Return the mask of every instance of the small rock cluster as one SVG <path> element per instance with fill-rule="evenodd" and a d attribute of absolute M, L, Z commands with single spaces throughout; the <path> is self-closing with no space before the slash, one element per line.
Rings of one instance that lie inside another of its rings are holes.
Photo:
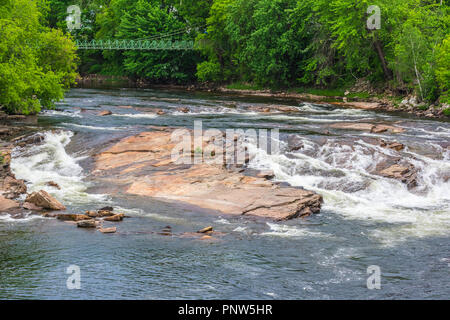
<path fill-rule="evenodd" d="M 118 229 L 115 227 L 103 228 L 103 221 L 114 222 L 119 222 L 123 220 L 125 216 L 123 213 L 114 213 L 112 207 L 106 207 L 95 211 L 86 211 L 85 214 L 47 214 L 46 217 L 55 217 L 60 220 L 76 224 L 80 228 L 94 228 L 103 233 L 115 233 Z"/>
<path fill-rule="evenodd" d="M 406 112 L 415 114 L 420 116 L 431 117 L 440 117 L 444 116 L 444 110 L 449 108 L 450 105 L 446 104 L 441 105 L 440 107 L 433 104 L 428 106 L 425 102 L 418 102 L 418 98 L 414 96 L 410 96 L 403 99 L 399 105 L 399 109 L 406 111 Z"/>

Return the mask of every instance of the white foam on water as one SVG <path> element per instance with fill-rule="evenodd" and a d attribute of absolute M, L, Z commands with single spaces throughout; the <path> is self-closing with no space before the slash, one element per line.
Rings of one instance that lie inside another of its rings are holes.
<path fill-rule="evenodd" d="M 185 224 L 189 221 L 188 220 L 183 218 L 178 217 L 174 217 L 168 216 L 153 212 L 142 212 L 140 215 L 144 217 L 147 217 L 157 221 L 168 222 L 172 223 Z"/>
<path fill-rule="evenodd" d="M 295 122 L 299 122 L 304 123 L 302 122 L 315 123 L 332 123 L 337 122 L 335 118 L 329 118 L 325 115 L 318 116 L 316 115 L 307 116 L 307 115 L 302 116 L 298 115 L 275 114 L 274 114 L 260 114 L 263 115 L 266 119 L 275 120 L 284 120 L 295 123 Z M 341 120 L 337 121 L 339 122 L 353 122 L 356 120 L 350 119 L 343 119 Z"/>
<path fill-rule="evenodd" d="M 443 160 L 433 159 L 406 151 L 402 155 L 418 169 L 418 187 L 410 190 L 400 181 L 379 176 L 372 173 L 377 164 L 388 156 L 394 155 L 394 151 L 366 144 L 362 141 L 357 141 L 352 145 L 342 144 L 330 138 L 322 147 L 304 138 L 305 149 L 292 153 L 293 158 L 280 154 L 270 155 L 250 143 L 248 150 L 256 156 L 250 161 L 249 166 L 256 169 L 273 170 L 277 181 L 284 181 L 294 186 L 300 186 L 323 195 L 324 199 L 322 211 L 338 214 L 346 219 L 370 220 L 391 223 L 390 227 L 372 232 L 371 236 L 386 245 L 392 245 L 412 237 L 450 235 L 450 179 L 446 181 L 444 177 L 450 175 L 450 164 L 447 151 L 443 151 Z M 272 231 L 287 236 L 302 235 L 305 230 L 296 230 L 286 226 L 278 225 L 278 230 Z"/>
<path fill-rule="evenodd" d="M 187 113 L 184 113 L 180 111 L 176 111 L 172 113 L 172 115 L 177 116 L 187 116 L 206 115 L 220 115 L 235 114 L 241 116 L 250 116 L 261 115 L 260 113 L 251 111 L 246 112 L 237 110 L 232 110 L 225 108 L 221 109 L 214 109 L 198 111 L 191 111 Z"/>
<path fill-rule="evenodd" d="M 320 249 L 320 250 L 312 254 L 312 257 L 316 259 L 318 265 L 329 269 L 330 274 L 330 278 L 325 279 L 317 282 L 317 284 L 327 285 L 330 284 L 338 284 L 347 282 L 352 281 L 362 281 L 365 274 L 359 270 L 351 269 L 345 266 L 341 265 L 341 262 L 350 259 L 350 258 L 359 256 L 358 249 L 351 247 L 342 247 L 344 248 L 339 248 L 331 254 L 324 249 Z"/>
<path fill-rule="evenodd" d="M 278 295 L 276 293 L 270 292 L 265 292 L 264 294 L 271 297 L 276 298 Z"/>
<path fill-rule="evenodd" d="M 435 138 L 436 134 L 438 136 L 450 138 L 450 129 L 449 129 L 442 127 L 437 127 L 435 131 L 431 131 L 421 128 L 417 128 L 418 131 L 426 133 L 428 135 L 434 136 Z"/>
<path fill-rule="evenodd" d="M 9 214 L 0 214 L 0 222 L 19 223 L 24 223 L 29 222 L 33 220 L 50 219 L 38 214 L 34 214 L 30 211 L 23 214 L 24 215 L 19 218 L 16 217 L 16 218 Z"/>
<path fill-rule="evenodd" d="M 147 113 L 138 113 L 134 114 L 113 114 L 110 116 L 120 117 L 135 118 L 139 119 L 142 118 L 153 119 L 158 117 L 158 115 L 157 114 Z"/>
<path fill-rule="evenodd" d="M 103 127 L 95 126 L 83 125 L 72 123 L 61 123 L 61 125 L 67 126 L 71 126 L 79 128 L 83 128 L 92 130 L 111 131 L 116 131 L 129 129 L 126 127 Z"/>
<path fill-rule="evenodd" d="M 216 223 L 227 224 L 231 224 L 229 221 L 223 218 L 219 219 L 215 221 Z"/>
<path fill-rule="evenodd" d="M 324 237 L 329 238 L 333 236 L 320 232 L 311 231 L 306 227 L 288 226 L 290 225 L 271 223 L 266 223 L 269 227 L 271 231 L 261 233 L 260 235 L 265 236 L 289 237 Z"/>
<path fill-rule="evenodd" d="M 58 131 L 48 131 L 43 133 L 44 137 L 43 143 L 22 149 L 18 148 L 14 149 L 12 155 L 11 168 L 17 179 L 25 179 L 29 193 L 35 191 L 44 190 L 48 192 L 64 204 L 82 204 L 107 200 L 107 195 L 97 194 L 90 194 L 86 192 L 89 184 L 84 180 L 85 176 L 82 168 L 78 163 L 83 157 L 76 158 L 68 154 L 65 149 L 71 140 L 73 132 L 60 130 Z M 60 186 L 60 190 L 46 184 L 51 181 L 55 182 Z"/>
<path fill-rule="evenodd" d="M 300 111 L 312 113 L 323 113 L 333 111 L 328 108 L 321 106 L 317 106 L 310 103 L 304 103 L 296 108 Z"/>
<path fill-rule="evenodd" d="M 41 115 L 48 116 L 65 116 L 75 118 L 82 118 L 81 111 L 82 110 L 76 110 L 72 111 L 74 112 L 55 110 L 45 110 L 41 112 Z"/>

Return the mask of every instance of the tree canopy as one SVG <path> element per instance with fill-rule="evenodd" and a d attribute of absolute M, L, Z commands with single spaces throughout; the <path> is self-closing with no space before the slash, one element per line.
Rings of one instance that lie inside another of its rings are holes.
<path fill-rule="evenodd" d="M 0 0 L 0 104 L 11 112 L 36 113 L 41 106 L 50 107 L 54 101 L 61 98 L 65 89 L 74 81 L 77 58 L 72 40 L 154 39 L 161 36 L 168 40 L 195 40 L 196 51 L 105 51 L 78 50 L 80 74 L 95 73 L 124 76 L 156 83 L 191 83 L 196 81 L 217 84 L 236 82 L 248 82 L 262 87 L 281 88 L 304 86 L 333 87 L 349 86 L 358 79 L 366 79 L 376 86 L 397 88 L 403 92 L 414 92 L 421 100 L 449 102 L 449 1 L 438 0 L 207 0 Z M 81 7 L 81 29 L 67 30 L 67 8 L 75 3 Z M 367 20 L 378 10 L 380 28 L 368 28 Z M 40 45 L 31 43 L 31 38 Z"/>
<path fill-rule="evenodd" d="M 48 8 L 45 1 L 14 0 L 0 0 L 0 103 L 7 112 L 28 114 L 37 112 L 43 107 L 52 107 L 54 101 L 63 98 L 64 91 L 74 82 L 76 75 L 76 61 L 75 48 L 72 41 L 61 30 L 51 29 L 45 26 L 45 18 Z"/>

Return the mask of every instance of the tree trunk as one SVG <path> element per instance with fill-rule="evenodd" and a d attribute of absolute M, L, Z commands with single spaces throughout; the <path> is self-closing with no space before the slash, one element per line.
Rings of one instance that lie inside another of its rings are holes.
<path fill-rule="evenodd" d="M 393 79 L 393 75 L 392 71 L 388 68 L 385 58 L 382 46 L 375 33 L 373 35 L 373 43 L 376 51 L 381 63 L 383 69 L 384 75 L 386 80 L 391 80 Z"/>

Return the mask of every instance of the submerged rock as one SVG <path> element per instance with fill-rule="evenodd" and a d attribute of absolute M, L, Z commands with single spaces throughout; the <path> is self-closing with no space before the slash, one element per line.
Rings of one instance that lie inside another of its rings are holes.
<path fill-rule="evenodd" d="M 58 218 L 57 219 L 65 221 L 78 221 L 87 220 L 91 220 L 92 218 L 86 215 L 80 214 L 59 214 L 55 216 Z"/>
<path fill-rule="evenodd" d="M 67 208 L 63 205 L 57 200 L 45 191 L 41 190 L 37 192 L 33 192 L 32 194 L 28 195 L 25 201 L 31 203 L 35 204 L 36 206 L 51 210 L 64 210 Z"/>
<path fill-rule="evenodd" d="M 118 230 L 117 229 L 116 227 L 112 227 L 108 228 L 103 228 L 97 229 L 102 233 L 114 233 Z"/>
<path fill-rule="evenodd" d="M 16 138 L 12 140 L 11 141 L 15 143 L 16 146 L 23 147 L 29 145 L 37 145 L 42 143 L 45 139 L 45 138 L 44 134 L 39 132 L 31 135 L 24 135 Z"/>
<path fill-rule="evenodd" d="M 158 233 L 159 235 L 168 236 L 172 236 L 172 228 L 170 226 L 166 226 L 162 231 Z"/>
<path fill-rule="evenodd" d="M 304 148 L 304 143 L 302 139 L 302 138 L 297 135 L 289 135 L 288 140 L 288 152 L 297 151 Z"/>
<path fill-rule="evenodd" d="M 177 111 L 184 113 L 189 113 L 190 111 L 190 109 L 186 107 L 181 107 L 177 108 Z"/>
<path fill-rule="evenodd" d="M 196 232 L 199 233 L 204 233 L 211 232 L 213 231 L 213 227 L 211 226 L 207 226 L 209 227 L 206 227 Z"/>
<path fill-rule="evenodd" d="M 61 189 L 59 185 L 55 182 L 54 181 L 50 181 L 45 184 L 48 186 L 50 186 L 55 188 L 59 190 Z"/>
<path fill-rule="evenodd" d="M 109 216 L 103 219 L 106 221 L 115 222 L 122 221 L 125 215 L 122 213 L 118 214 L 115 214 L 111 216 Z"/>
<path fill-rule="evenodd" d="M 98 222 L 92 219 L 93 220 L 84 220 L 77 222 L 77 227 L 84 228 L 96 228 L 98 224 Z"/>
<path fill-rule="evenodd" d="M 98 114 L 98 116 L 103 116 L 112 115 L 112 112 L 109 110 L 102 110 L 104 111 L 100 111 Z"/>

